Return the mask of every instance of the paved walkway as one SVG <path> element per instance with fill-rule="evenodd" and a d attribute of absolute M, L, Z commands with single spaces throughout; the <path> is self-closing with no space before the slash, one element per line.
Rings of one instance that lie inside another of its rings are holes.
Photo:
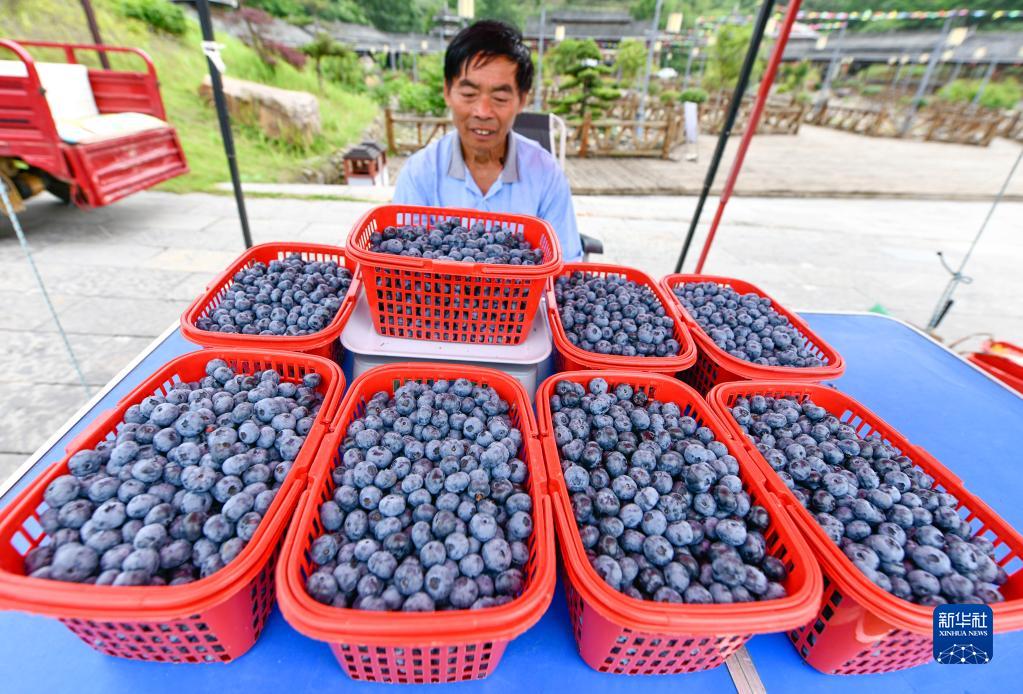
<path fill-rule="evenodd" d="M 99 388 L 172 322 L 216 274 L 243 250 L 233 199 L 227 196 L 143 193 L 104 209 L 87 212 L 62 206 L 46 195 L 32 201 L 22 219 L 40 269 L 92 389 Z M 880 302 L 897 317 L 924 324 L 947 278 L 933 253 L 941 248 L 958 260 L 989 205 L 977 202 L 739 198 L 732 201 L 706 271 L 738 276 L 757 283 L 788 305 L 802 309 L 865 310 Z M 0 480 L 11 472 L 88 398 L 76 378 L 7 219 L 0 219 L 0 299 L 8 317 L 0 331 Z M 996 331 L 1001 338 L 1023 342 L 1023 317 L 1018 304 L 1023 292 L 1023 237 L 1020 233 L 1023 203 L 1008 203 L 1001 207 L 968 270 L 977 280 L 959 291 L 957 304 L 942 327 L 944 336 L 954 338 L 976 331 Z M 671 271 L 696 199 L 692 198 L 577 197 L 580 229 L 605 241 L 607 261 L 638 266 L 657 277 Z M 367 202 L 253 198 L 247 201 L 255 242 L 295 239 L 331 243 L 343 242 L 351 225 L 369 207 Z M 694 264 L 705 227 L 698 236 L 688 268 Z"/>
<path fill-rule="evenodd" d="M 990 199 L 1001 186 L 1022 144 L 999 138 L 986 147 L 868 137 L 826 128 L 803 125 L 798 136 L 774 135 L 757 136 L 749 149 L 736 190 L 737 195 L 796 197 L 882 197 L 947 200 Z M 699 195 L 716 142 L 716 136 L 701 135 L 698 142 L 698 161 L 623 158 L 609 159 L 566 159 L 566 170 L 574 193 L 586 195 Z M 721 163 L 714 192 L 721 191 L 741 136 L 733 134 Z M 1011 199 L 1023 200 L 1023 175 L 1017 176 L 1007 192 Z M 392 181 L 396 180 L 403 158 L 394 158 L 390 163 Z"/>

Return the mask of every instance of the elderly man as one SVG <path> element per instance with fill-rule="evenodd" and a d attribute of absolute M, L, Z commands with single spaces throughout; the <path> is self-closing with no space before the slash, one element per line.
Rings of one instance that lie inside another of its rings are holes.
<path fill-rule="evenodd" d="M 446 49 L 444 97 L 452 115 L 455 130 L 410 157 L 399 174 L 394 203 L 469 208 L 485 211 L 524 214 L 539 217 L 550 223 L 559 238 L 565 261 L 580 260 L 583 251 L 568 183 L 556 160 L 536 142 L 511 131 L 516 117 L 525 105 L 534 75 L 530 53 L 517 29 L 497 21 L 480 21 L 461 31 Z"/>

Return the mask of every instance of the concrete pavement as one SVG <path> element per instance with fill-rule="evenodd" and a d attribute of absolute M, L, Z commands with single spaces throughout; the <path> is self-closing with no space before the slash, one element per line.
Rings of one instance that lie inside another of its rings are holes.
<path fill-rule="evenodd" d="M 243 250 L 232 197 L 143 193 L 106 208 L 87 212 L 63 206 L 46 196 L 32 201 L 21 218 L 36 259 L 91 388 L 99 388 L 171 323 L 216 274 Z M 988 203 L 896 200 L 737 198 L 731 202 L 705 271 L 754 281 L 787 305 L 801 309 L 866 310 L 879 302 L 896 316 L 917 324 L 925 323 L 947 279 L 934 253 L 941 248 L 955 261 L 961 257 L 987 209 Z M 0 298 L 8 316 L 0 330 L 0 383 L 0 480 L 11 472 L 88 398 L 76 377 L 8 221 L 0 217 Z M 1023 265 L 1023 203 L 1009 202 L 998 210 L 968 269 L 976 282 L 962 288 L 941 332 L 949 339 L 988 330 L 1005 339 L 1023 342 L 1023 313 L 1019 309 L 1023 278 L 1017 269 Z M 576 198 L 580 229 L 605 241 L 604 261 L 637 266 L 658 277 L 671 271 L 696 201 L 691 197 L 582 197 Z M 367 202 L 253 198 L 247 201 L 255 243 L 279 240 L 342 243 L 354 221 L 372 204 Z M 702 225 L 686 268 L 693 268 L 707 225 Z M 711 200 L 703 219 L 710 220 L 716 200 Z"/>

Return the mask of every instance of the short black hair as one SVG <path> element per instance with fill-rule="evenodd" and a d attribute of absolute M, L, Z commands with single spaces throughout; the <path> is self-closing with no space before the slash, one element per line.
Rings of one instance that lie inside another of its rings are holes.
<path fill-rule="evenodd" d="M 532 85 L 534 72 L 530 49 L 524 44 L 522 35 L 516 28 L 504 22 L 493 20 L 481 20 L 463 29 L 456 35 L 447 48 L 444 63 L 445 84 L 451 85 L 465 70 L 469 66 L 478 61 L 484 64 L 497 57 L 506 57 L 516 64 L 516 84 L 521 94 L 528 93 Z"/>

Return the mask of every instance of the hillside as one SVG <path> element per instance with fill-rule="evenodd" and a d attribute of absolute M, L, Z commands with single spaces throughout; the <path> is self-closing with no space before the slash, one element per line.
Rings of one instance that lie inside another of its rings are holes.
<path fill-rule="evenodd" d="M 144 22 L 124 17 L 117 11 L 119 0 L 92 0 L 105 43 L 145 49 L 155 63 L 169 120 L 178 130 L 192 173 L 161 185 L 161 189 L 178 192 L 212 189 L 215 183 L 229 179 L 214 109 L 198 96 L 198 88 L 207 71 L 206 61 L 199 48 L 201 39 L 198 24 L 189 18 L 186 33 L 179 37 L 152 31 Z M 234 124 L 235 140 L 243 181 L 272 182 L 291 179 L 304 162 L 329 154 L 358 139 L 377 113 L 377 108 L 369 97 L 348 92 L 336 85 L 325 82 L 324 93 L 318 93 L 316 76 L 310 63 L 301 72 L 280 60 L 274 70 L 262 63 L 256 53 L 236 39 L 218 33 L 217 40 L 227 46 L 223 52 L 229 75 L 283 88 L 309 91 L 319 96 L 323 134 L 306 150 L 269 141 L 258 129 Z M 80 4 L 66 0 L 2 0 L 5 9 L 0 15 L 0 37 L 92 43 Z M 114 67 L 139 69 L 138 60 L 116 57 Z M 62 56 L 34 49 L 35 58 L 61 60 Z M 85 62 L 88 55 L 83 51 L 81 61 Z"/>

